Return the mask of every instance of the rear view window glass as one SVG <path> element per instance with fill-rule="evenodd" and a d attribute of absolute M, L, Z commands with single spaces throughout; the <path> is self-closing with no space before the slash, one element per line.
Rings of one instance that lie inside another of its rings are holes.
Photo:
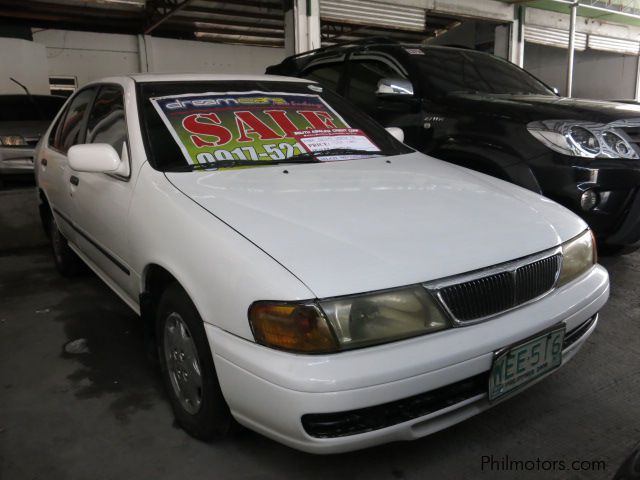
<path fill-rule="evenodd" d="M 66 99 L 61 97 L 49 96 L 40 96 L 36 95 L 32 96 L 24 95 L 6 95 L 0 96 L 0 121 L 49 121 L 53 119 L 64 103 Z"/>

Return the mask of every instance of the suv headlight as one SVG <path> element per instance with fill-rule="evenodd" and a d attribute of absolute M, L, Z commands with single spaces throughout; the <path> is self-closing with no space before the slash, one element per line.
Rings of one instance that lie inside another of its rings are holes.
<path fill-rule="evenodd" d="M 557 120 L 531 122 L 527 125 L 527 129 L 535 138 L 554 151 L 571 156 L 587 158 L 615 158 L 636 159 L 640 158 L 637 152 L 624 132 L 617 128 L 598 123 Z"/>
<path fill-rule="evenodd" d="M 433 332 L 448 328 L 450 323 L 427 290 L 421 286 L 405 288 L 320 301 L 316 304 L 304 304 L 269 302 L 255 302 L 249 310 L 249 319 L 256 342 L 275 348 L 299 352 L 316 353 L 332 352 L 383 343 Z"/>
<path fill-rule="evenodd" d="M 595 240 L 591 231 L 589 229 L 576 237 L 562 244 L 562 265 L 557 284 L 558 288 L 570 282 L 590 269 L 593 265 L 597 263 L 597 254 Z"/>

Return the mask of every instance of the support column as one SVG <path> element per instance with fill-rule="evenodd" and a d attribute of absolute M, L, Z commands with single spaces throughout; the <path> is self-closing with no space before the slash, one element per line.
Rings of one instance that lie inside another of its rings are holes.
<path fill-rule="evenodd" d="M 524 65 L 524 39 L 525 17 L 525 6 L 521 5 L 514 5 L 514 20 L 511 24 L 509 56 L 508 60 L 522 68 Z"/>
<path fill-rule="evenodd" d="M 301 53 L 321 47 L 319 0 L 291 0 L 290 7 L 285 9 L 285 47 L 287 54 L 294 53 Z"/>
<path fill-rule="evenodd" d="M 636 101 L 640 101 L 640 55 L 638 56 L 637 57 L 637 68 L 635 86 L 635 99 Z"/>
<path fill-rule="evenodd" d="M 567 67 L 566 86 L 566 96 L 571 98 L 572 94 L 573 76 L 574 64 L 575 42 L 577 12 L 579 1 L 575 1 L 571 6 L 570 19 L 569 41 L 568 50 Z"/>
<path fill-rule="evenodd" d="M 141 73 L 152 72 L 154 71 L 153 59 L 152 54 L 152 37 L 148 35 L 138 34 L 137 37 L 138 42 L 139 70 Z"/>

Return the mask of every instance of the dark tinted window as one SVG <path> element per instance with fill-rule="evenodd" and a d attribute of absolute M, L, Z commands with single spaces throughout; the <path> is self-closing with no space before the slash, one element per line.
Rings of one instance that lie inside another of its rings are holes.
<path fill-rule="evenodd" d="M 327 64 L 323 64 L 305 71 L 302 77 L 310 79 L 318 82 L 324 86 L 335 91 L 337 91 L 338 86 L 342 72 L 343 67 L 343 63 Z"/>
<path fill-rule="evenodd" d="M 85 143 L 105 143 L 109 144 L 121 155 L 127 136 L 124 108 L 123 93 L 120 86 L 102 86 L 95 101 L 87 122 L 87 127 Z"/>
<path fill-rule="evenodd" d="M 0 121 L 49 121 L 53 119 L 64 103 L 66 99 L 61 97 L 35 95 L 31 96 L 27 95 L 0 95 Z"/>
<path fill-rule="evenodd" d="M 453 49 L 435 48 L 424 48 L 425 55 L 413 55 L 412 57 L 420 69 L 424 79 L 435 93 L 440 95 L 454 92 L 475 93 L 520 94 L 538 94 L 549 95 L 553 94 L 547 87 L 527 72 L 504 60 L 494 56 L 478 52 Z"/>
<path fill-rule="evenodd" d="M 385 62 L 374 60 L 352 60 L 349 64 L 349 79 L 347 97 L 356 104 L 364 108 L 368 111 L 372 110 L 377 101 L 376 91 L 379 80 L 383 78 L 402 77 L 398 72 Z"/>
<path fill-rule="evenodd" d="M 83 133 L 86 116 L 95 92 L 95 88 L 90 88 L 81 91 L 73 98 L 62 119 L 57 126 L 52 146 L 64 153 L 73 145 L 83 142 L 84 138 Z"/>

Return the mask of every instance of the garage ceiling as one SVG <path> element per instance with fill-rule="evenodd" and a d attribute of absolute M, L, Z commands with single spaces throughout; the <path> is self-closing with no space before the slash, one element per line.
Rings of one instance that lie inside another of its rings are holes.
<path fill-rule="evenodd" d="M 24 0 L 18 2 L 14 0 L 0 0 L 0 22 L 15 24 L 19 22 L 34 27 L 131 34 L 152 33 L 159 36 L 229 43 L 236 43 L 278 47 L 284 46 L 284 12 L 281 0 L 240 0 L 222 1 L 200 0 L 114 0 Z"/>
<path fill-rule="evenodd" d="M 277 47 L 284 47 L 284 12 L 282 0 L 51 0 L 0 0 L 0 24 L 15 26 L 88 31 L 129 34 L 151 33 L 157 36 L 217 42 Z M 355 5 L 370 10 L 372 3 L 362 0 L 323 0 L 322 4 L 322 44 L 356 40 L 373 36 L 385 36 L 407 42 L 419 42 L 442 33 L 459 24 L 460 20 L 456 17 L 426 12 L 420 7 L 393 17 L 395 22 L 387 22 L 390 10 L 374 15 L 341 15 L 352 10 Z"/>

